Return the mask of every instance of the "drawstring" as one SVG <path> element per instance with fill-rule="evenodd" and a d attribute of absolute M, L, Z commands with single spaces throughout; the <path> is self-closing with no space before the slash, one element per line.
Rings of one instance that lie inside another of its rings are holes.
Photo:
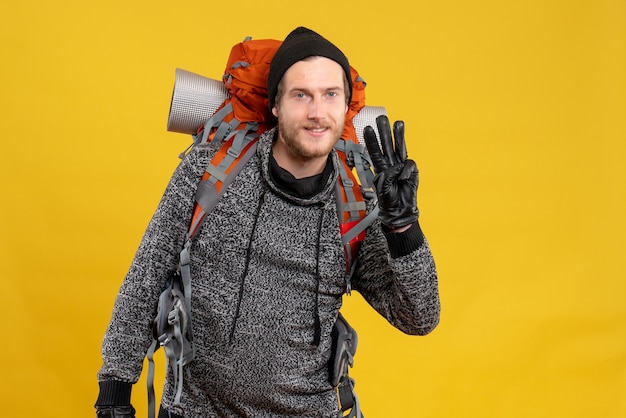
<path fill-rule="evenodd" d="M 238 299 L 236 309 L 229 337 L 229 342 L 232 343 L 237 321 L 240 315 L 240 309 L 244 291 L 245 279 L 247 275 L 250 261 L 252 244 L 256 230 L 259 216 L 263 204 L 265 200 L 266 189 L 263 189 L 255 214 L 253 225 L 247 248 L 244 269 L 241 276 Z"/>
<path fill-rule="evenodd" d="M 316 286 L 315 295 L 314 318 L 314 334 L 313 345 L 317 347 L 319 346 L 321 338 L 321 323 L 319 315 L 319 298 L 321 277 L 320 276 L 320 263 L 321 241 L 322 231 L 324 216 L 324 207 L 321 207 L 321 213 L 319 219 L 318 226 L 316 248 Z"/>
<path fill-rule="evenodd" d="M 321 247 L 321 240 L 325 208 L 321 207 L 317 230 L 316 251 L 316 265 L 315 269 L 316 283 L 314 306 L 314 330 L 313 345 L 317 347 L 320 343 L 321 337 L 321 322 L 319 314 L 319 298 L 321 278 L 320 271 Z M 266 190 L 263 190 L 255 214 L 254 221 L 246 253 L 244 268 L 240 281 L 239 293 L 234 317 L 229 336 L 229 342 L 232 343 L 237 322 L 240 315 L 240 311 L 245 285 L 245 281 L 248 271 L 251 254 L 251 249 L 254 236 L 256 230 L 261 209 L 265 199 Z"/>

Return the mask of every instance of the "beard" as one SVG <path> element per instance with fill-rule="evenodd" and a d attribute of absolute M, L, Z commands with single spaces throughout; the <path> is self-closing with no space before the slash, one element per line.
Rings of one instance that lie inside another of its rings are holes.
<path fill-rule="evenodd" d="M 278 123 L 278 128 L 280 137 L 292 155 L 298 159 L 305 161 L 325 157 L 327 157 L 337 143 L 343 132 L 343 125 L 321 124 L 313 122 L 309 122 L 302 125 L 296 125 L 285 123 Z M 306 138 L 303 131 L 310 129 L 317 129 L 322 128 L 329 130 L 326 135 L 318 140 Z"/>

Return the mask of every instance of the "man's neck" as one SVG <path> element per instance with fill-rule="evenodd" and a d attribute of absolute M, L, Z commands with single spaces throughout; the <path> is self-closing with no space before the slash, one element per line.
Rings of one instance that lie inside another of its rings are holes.
<path fill-rule="evenodd" d="M 332 163 L 329 158 L 323 172 L 316 175 L 298 179 L 286 170 L 279 166 L 272 154 L 269 155 L 269 174 L 275 186 L 292 196 L 306 199 L 311 198 L 321 192 L 325 187 L 333 171 L 332 167 Z"/>

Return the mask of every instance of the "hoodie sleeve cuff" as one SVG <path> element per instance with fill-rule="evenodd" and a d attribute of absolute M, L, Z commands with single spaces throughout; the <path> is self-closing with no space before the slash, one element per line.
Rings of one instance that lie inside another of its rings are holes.
<path fill-rule="evenodd" d="M 383 232 L 387 240 L 390 252 L 392 258 L 398 258 L 409 254 L 423 245 L 425 241 L 423 233 L 420 227 L 419 222 L 415 222 L 410 228 L 403 232 L 398 233 L 394 232 L 386 226 L 382 225 Z"/>
<path fill-rule="evenodd" d="M 131 404 L 131 399 L 132 383 L 111 380 L 109 381 L 99 381 L 99 395 L 97 400 L 95 406 L 125 406 Z"/>

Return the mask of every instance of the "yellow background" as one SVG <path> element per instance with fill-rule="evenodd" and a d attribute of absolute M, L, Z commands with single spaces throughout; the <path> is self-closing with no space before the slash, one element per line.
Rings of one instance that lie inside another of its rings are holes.
<path fill-rule="evenodd" d="M 175 67 L 219 79 L 231 45 L 247 36 L 282 39 L 295 25 L 307 25 L 340 45 L 368 83 L 368 104 L 386 106 L 392 119 L 406 120 L 410 154 L 420 166 L 419 203 L 422 223 L 439 266 L 442 307 L 441 325 L 428 337 L 408 337 L 386 325 L 357 295 L 347 299 L 345 312 L 359 331 L 360 343 L 353 373 L 366 417 L 626 417 L 626 6 L 623 0 L 465 0 L 360 2 L 325 0 L 311 2 L 242 0 L 237 2 L 139 0 L 96 2 L 21 0 L 0 5 L 1 62 L 0 244 L 2 295 L 0 414 L 6 417 L 93 416 L 100 344 L 116 293 L 146 225 L 189 137 L 165 131 Z M 143 379 L 132 394 L 140 416 L 145 416 L 146 399 Z"/>

